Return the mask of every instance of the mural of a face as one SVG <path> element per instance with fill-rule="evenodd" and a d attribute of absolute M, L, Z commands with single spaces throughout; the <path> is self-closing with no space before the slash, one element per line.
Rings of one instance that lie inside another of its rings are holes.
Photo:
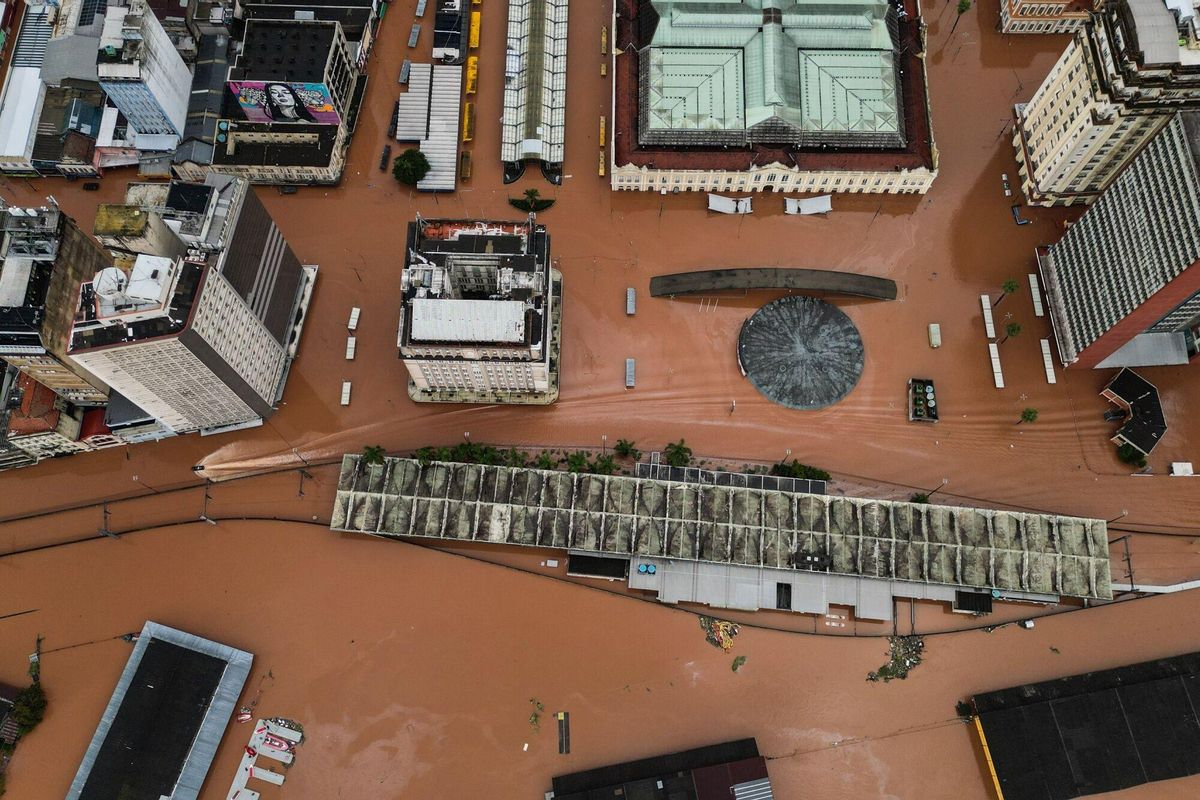
<path fill-rule="evenodd" d="M 339 119 L 327 87 L 318 83 L 293 83 L 277 82 L 233 81 L 228 84 L 247 119 L 256 122 L 339 124 Z"/>
<path fill-rule="evenodd" d="M 289 88 L 281 84 L 271 84 L 268 89 L 268 93 L 275 105 L 282 110 L 291 111 L 294 115 L 295 104 L 293 96 Z"/>

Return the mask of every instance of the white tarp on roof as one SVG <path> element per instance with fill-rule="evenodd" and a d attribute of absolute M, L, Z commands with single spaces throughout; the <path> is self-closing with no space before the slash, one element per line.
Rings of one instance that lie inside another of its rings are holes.
<path fill-rule="evenodd" d="M 523 343 L 525 338 L 525 304 L 520 301 L 418 298 L 411 300 L 412 308 L 411 338 L 414 342 Z"/>
<path fill-rule="evenodd" d="M 797 199 L 785 198 L 785 213 L 792 215 L 808 215 L 829 213 L 832 209 L 830 194 L 813 198 Z"/>
<path fill-rule="evenodd" d="M 708 210 L 721 213 L 730 214 L 747 214 L 752 213 L 752 198 L 748 197 L 742 198 L 729 198 L 713 194 L 708 194 Z"/>

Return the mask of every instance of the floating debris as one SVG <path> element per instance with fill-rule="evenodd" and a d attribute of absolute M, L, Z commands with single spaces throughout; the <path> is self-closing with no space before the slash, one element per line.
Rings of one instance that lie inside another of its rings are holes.
<path fill-rule="evenodd" d="M 746 655 L 740 655 L 735 657 L 732 664 L 732 672 L 738 672 L 741 666 L 743 666 L 747 659 Z"/>
<path fill-rule="evenodd" d="M 894 679 L 906 679 L 910 670 L 922 663 L 922 652 L 924 647 L 923 638 L 915 635 L 889 637 L 890 651 L 890 661 L 878 670 L 870 672 L 867 677 L 868 681 L 880 681 L 888 682 Z"/>
<path fill-rule="evenodd" d="M 537 733 L 540 729 L 540 720 L 541 714 L 544 710 L 543 704 L 535 698 L 530 698 L 529 702 L 533 708 L 528 720 L 531 727 Z"/>
<path fill-rule="evenodd" d="M 734 637 L 739 633 L 739 626 L 735 623 L 701 615 L 699 619 L 701 628 L 706 632 L 706 641 L 726 652 L 732 649 Z"/>

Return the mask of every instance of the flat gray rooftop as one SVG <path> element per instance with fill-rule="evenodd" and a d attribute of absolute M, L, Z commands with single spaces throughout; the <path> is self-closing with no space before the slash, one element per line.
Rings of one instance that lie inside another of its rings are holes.
<path fill-rule="evenodd" d="M 695 561 L 791 569 L 791 557 L 798 551 L 832 556 L 831 573 L 977 588 L 1106 599 L 1111 595 L 1106 522 L 1101 520 L 682 483 L 621 476 L 603 476 L 531 469 L 433 462 L 425 467 L 415 460 L 390 458 L 380 465 L 366 466 L 356 454 L 344 456 L 330 528 L 396 538 L 412 537 L 545 547 L 624 556 L 654 556 Z"/>

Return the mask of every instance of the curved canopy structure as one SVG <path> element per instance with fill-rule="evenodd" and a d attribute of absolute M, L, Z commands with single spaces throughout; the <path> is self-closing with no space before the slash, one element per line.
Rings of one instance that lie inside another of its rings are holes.
<path fill-rule="evenodd" d="M 735 289 L 783 289 L 855 296 L 883 300 L 894 300 L 897 296 L 897 284 L 889 279 L 841 271 L 792 268 L 733 268 L 670 274 L 652 277 L 650 283 L 650 292 L 653 297 L 669 296 Z"/>

